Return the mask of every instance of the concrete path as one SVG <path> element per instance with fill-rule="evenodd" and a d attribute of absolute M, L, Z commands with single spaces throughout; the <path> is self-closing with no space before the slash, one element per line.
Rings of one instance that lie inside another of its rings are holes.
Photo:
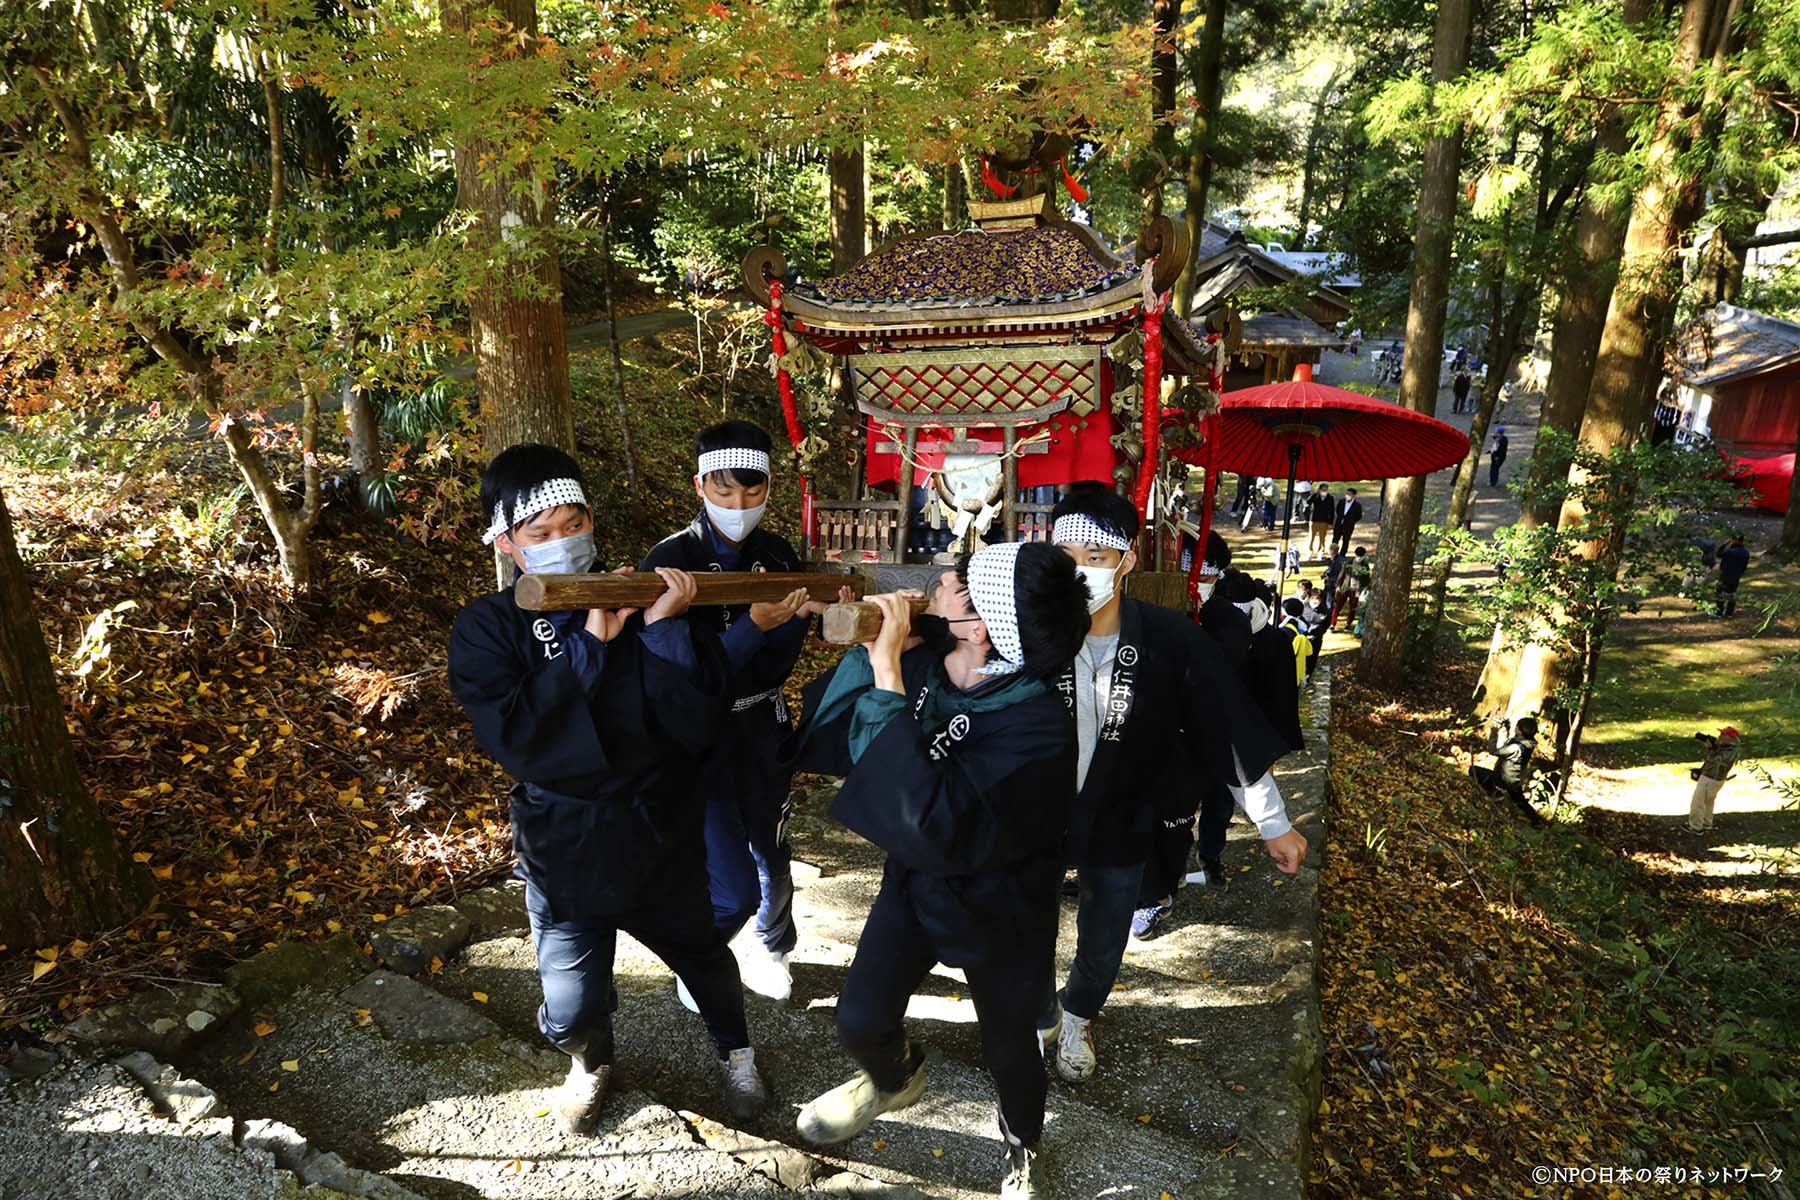
<path fill-rule="evenodd" d="M 134 1052 L 149 1079 L 167 1071 L 190 1115 L 205 1112 L 211 1154 L 235 1180 L 192 1196 L 267 1195 L 313 1183 L 374 1200 L 663 1196 L 867 1195 L 903 1200 L 991 1196 L 1002 1173 L 995 1104 L 962 974 L 940 967 L 911 1005 L 908 1024 L 930 1052 L 926 1098 L 828 1154 L 799 1145 L 792 1122 L 800 1105 L 852 1073 L 836 1039 L 831 1012 L 880 874 L 880 854 L 828 819 L 829 788 L 808 795 L 794 821 L 801 940 L 790 1007 L 751 997 L 751 1028 L 776 1101 L 763 1119 L 740 1125 L 719 1104 L 717 1067 L 698 1018 L 678 1006 L 668 971 L 628 938 L 619 939 L 618 1078 L 596 1138 L 568 1138 L 553 1123 L 549 1098 L 567 1065 L 534 1031 L 539 992 L 518 884 L 490 888 L 368 928 L 363 940 L 281 945 L 231 969 L 223 986 L 160 989 L 85 1016 L 52 1064 L 72 1080 L 59 1090 L 31 1080 L 0 1086 L 0 1149 L 10 1128 L 40 1189 L 14 1195 L 115 1195 L 80 1189 L 88 1157 L 109 1181 L 165 1170 L 169 1117 L 153 1136 L 62 1144 L 88 1135 L 85 1112 L 137 1112 L 150 1091 L 117 1082 L 110 1059 Z M 1084 1086 L 1052 1080 L 1046 1143 L 1049 1197 L 1301 1198 L 1320 1066 L 1316 964 L 1319 850 L 1325 845 L 1330 670 L 1322 670 L 1306 693 L 1308 747 L 1278 768 L 1290 811 L 1316 851 L 1297 877 L 1279 876 L 1247 824 L 1233 825 L 1225 889 L 1184 889 L 1165 935 L 1131 949 L 1113 999 L 1096 1027 L 1101 1073 Z M 1065 902 L 1058 969 L 1066 972 L 1074 941 L 1074 901 Z"/>

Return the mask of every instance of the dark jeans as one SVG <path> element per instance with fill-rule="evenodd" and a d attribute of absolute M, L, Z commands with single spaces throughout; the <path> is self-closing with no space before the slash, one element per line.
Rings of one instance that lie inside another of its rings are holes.
<path fill-rule="evenodd" d="M 750 1044 L 738 966 L 727 945 L 728 938 L 714 925 L 703 882 L 695 870 L 690 886 L 653 890 L 639 909 L 589 920 L 552 921 L 545 897 L 527 881 L 526 904 L 544 999 L 537 1013 L 539 1029 L 554 1045 L 581 1060 L 586 1069 L 613 1063 L 615 1051 L 612 1015 L 617 1006 L 613 967 L 617 931 L 629 933 L 673 970 L 692 992 L 720 1058 Z"/>
<path fill-rule="evenodd" d="M 715 924 L 731 939 L 754 917 L 756 936 L 770 953 L 790 953 L 798 942 L 792 911 L 793 891 L 790 846 L 785 836 L 786 789 L 739 790 L 710 784 L 705 805 L 706 862 Z"/>
<path fill-rule="evenodd" d="M 1505 455 L 1490 455 L 1490 487 L 1497 487 L 1499 482 L 1499 476 L 1505 460 Z"/>
<path fill-rule="evenodd" d="M 1525 797 L 1522 785 L 1506 782 L 1495 769 L 1474 765 L 1469 768 L 1469 776 L 1491 797 L 1507 799 L 1525 815 L 1535 825 L 1544 825 L 1545 821 Z"/>
<path fill-rule="evenodd" d="M 1334 531 L 1331 552 L 1333 556 L 1340 554 L 1349 555 L 1351 538 L 1354 536 L 1355 524 L 1346 526 L 1339 525 Z"/>
<path fill-rule="evenodd" d="M 1717 588 L 1717 601 L 1720 606 L 1722 615 L 1729 616 L 1735 614 L 1736 600 L 1736 595 L 1741 580 L 1732 580 L 1728 582 L 1721 580 Z"/>
<path fill-rule="evenodd" d="M 907 1041 L 902 1023 L 908 1002 L 939 959 L 905 894 L 885 880 L 866 921 L 835 1008 L 838 1034 L 847 1052 L 883 1092 L 899 1091 L 920 1062 Z M 984 1064 L 995 1082 L 1001 1113 L 1011 1134 L 1029 1147 L 1041 1139 L 1048 1082 L 1035 1024 L 1042 999 L 1052 988 L 1053 954 L 1029 954 L 1014 961 L 981 963 L 964 967 L 977 1016 Z"/>
<path fill-rule="evenodd" d="M 1125 866 L 1085 866 L 1078 868 L 1079 896 L 1076 951 L 1067 982 L 1061 992 L 1048 995 L 1038 1018 L 1038 1028 L 1048 1028 L 1056 1022 L 1058 1002 L 1069 1013 L 1090 1020 L 1098 1016 L 1116 980 L 1127 943 L 1144 867 L 1142 863 Z"/>

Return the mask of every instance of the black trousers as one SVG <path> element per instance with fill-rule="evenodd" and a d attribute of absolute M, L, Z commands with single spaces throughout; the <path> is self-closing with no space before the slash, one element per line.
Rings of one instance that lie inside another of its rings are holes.
<path fill-rule="evenodd" d="M 553 921 L 543 895 L 527 881 L 526 903 L 544 1000 L 537 1014 L 539 1030 L 560 1049 L 581 1060 L 585 1070 L 614 1063 L 615 1049 L 612 1015 L 617 1006 L 613 968 L 617 931 L 627 932 L 659 958 L 688 985 L 720 1059 L 750 1044 L 737 961 L 728 948 L 728 935 L 714 924 L 704 871 L 698 865 L 681 873 L 680 886 L 655 888 L 637 909 L 584 920 Z"/>
<path fill-rule="evenodd" d="M 1354 535 L 1355 524 L 1339 525 L 1334 531 L 1331 551 L 1334 556 L 1339 553 L 1349 555 L 1350 543 Z"/>
<path fill-rule="evenodd" d="M 1139 890 L 1138 908 L 1155 906 L 1174 895 L 1187 871 L 1189 850 L 1196 840 L 1194 813 L 1185 818 L 1167 817 L 1156 835 Z M 1226 787 L 1215 779 L 1204 783 L 1198 807 L 1198 850 L 1201 860 L 1216 861 L 1222 856 L 1235 803 Z"/>
<path fill-rule="evenodd" d="M 1489 795 L 1496 798 L 1505 797 L 1535 825 L 1545 824 L 1545 820 L 1525 797 L 1522 785 L 1506 782 L 1495 769 L 1473 764 L 1469 769 L 1469 776 Z"/>
<path fill-rule="evenodd" d="M 908 1002 L 939 960 L 929 935 L 900 887 L 884 879 L 867 919 L 836 1006 L 836 1024 L 843 1047 L 883 1092 L 899 1091 L 921 1061 L 905 1036 L 903 1021 Z M 979 1025 L 983 1062 L 994 1081 L 1007 1130 L 1028 1147 L 1042 1138 L 1047 1081 L 1036 1023 L 1040 1007 L 1053 985 L 1054 950 L 1040 946 L 1017 959 L 964 966 Z"/>

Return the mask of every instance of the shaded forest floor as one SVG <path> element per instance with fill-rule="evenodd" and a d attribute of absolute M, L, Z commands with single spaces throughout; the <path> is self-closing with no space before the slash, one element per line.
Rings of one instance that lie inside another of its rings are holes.
<path fill-rule="evenodd" d="M 119 422 L 100 431 L 79 413 L 27 419 L 0 433 L 0 476 L 32 581 L 84 778 L 158 888 L 157 902 L 134 923 L 95 939 L 56 946 L 0 946 L 0 1031 L 23 1026 L 46 1034 L 83 1009 L 176 976 L 207 975 L 286 937 L 322 938 L 346 929 L 359 935 L 414 905 L 445 899 L 510 869 L 504 776 L 475 746 L 443 676 L 447 630 L 463 603 L 493 586 L 491 558 L 472 532 L 480 462 L 449 456 L 409 483 L 437 497 L 441 521 L 413 531 L 333 502 L 312 539 L 319 579 L 311 599 L 291 602 L 274 585 L 274 549 L 217 442 Z M 597 500 L 601 557 L 609 566 L 635 562 L 653 542 L 692 519 L 691 435 L 720 416 L 715 382 L 705 396 L 683 368 L 693 360 L 692 332 L 674 332 L 625 345 L 626 378 L 641 485 L 633 492 L 622 460 L 609 354 L 587 353 L 573 362 L 580 456 Z M 798 516 L 792 477 L 778 479 L 769 525 L 788 533 Z M 779 413 L 771 407 L 736 412 L 778 431 Z"/>
<path fill-rule="evenodd" d="M 1481 743 L 1465 712 L 1481 660 L 1474 648 L 1449 649 L 1398 696 L 1375 695 L 1358 683 L 1345 653 L 1334 719 L 1333 841 L 1324 874 L 1321 971 L 1326 1068 L 1315 1142 L 1314 1191 L 1321 1197 L 1438 1196 L 1786 1196 L 1758 1172 L 1800 1169 L 1793 1062 L 1800 1051 L 1800 1017 L 1791 999 L 1800 985 L 1800 881 L 1778 861 L 1726 879 L 1674 867 L 1670 860 L 1704 857 L 1662 843 L 1646 856 L 1643 828 L 1608 807 L 1566 806 L 1558 821 L 1539 831 L 1475 791 L 1464 772 Z M 1532 1169 L 1538 1167 L 1670 1169 L 1670 1173 L 1610 1183 L 1534 1185 Z M 1746 1170 L 1752 1178 L 1679 1183 L 1678 1169 Z M 1797 813 L 1762 840 L 1792 846 Z"/>

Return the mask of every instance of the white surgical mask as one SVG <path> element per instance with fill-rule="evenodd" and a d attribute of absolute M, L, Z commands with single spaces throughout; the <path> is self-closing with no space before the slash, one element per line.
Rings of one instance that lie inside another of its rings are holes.
<path fill-rule="evenodd" d="M 1203 581 L 1198 584 L 1198 592 L 1201 602 L 1204 603 L 1210 600 L 1216 586 L 1216 582 L 1210 581 Z"/>
<path fill-rule="evenodd" d="M 532 574 L 581 574 L 587 572 L 596 558 L 596 549 L 592 530 L 531 545 L 517 546 L 524 560 L 524 572 Z"/>
<path fill-rule="evenodd" d="M 1086 565 L 1077 565 L 1077 571 L 1086 579 L 1089 595 L 1087 607 L 1090 614 L 1097 613 L 1114 598 L 1118 568 L 1108 568 Z"/>
<path fill-rule="evenodd" d="M 766 508 L 766 502 L 750 508 L 739 509 L 725 508 L 706 498 L 704 504 L 708 518 L 714 529 L 733 543 L 740 543 L 758 526 Z"/>

